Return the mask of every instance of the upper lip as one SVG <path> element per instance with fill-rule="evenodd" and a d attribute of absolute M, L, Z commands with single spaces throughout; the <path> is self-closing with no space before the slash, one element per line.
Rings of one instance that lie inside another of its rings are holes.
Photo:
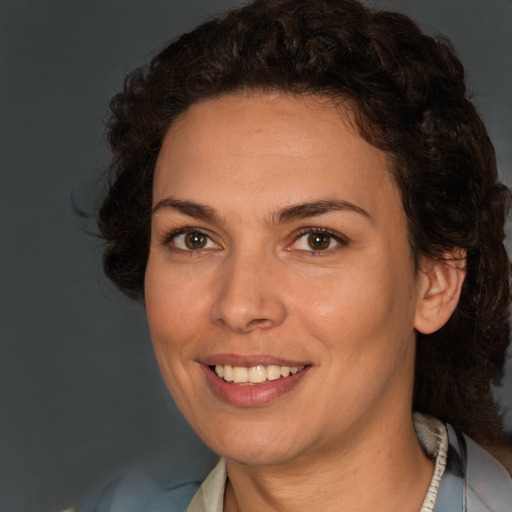
<path fill-rule="evenodd" d="M 226 365 L 242 367 L 248 367 L 273 365 L 293 367 L 305 366 L 309 364 L 308 362 L 286 359 L 264 354 L 243 355 L 223 353 L 225 354 L 215 354 L 203 358 L 200 362 L 208 366 L 222 365 Z"/>

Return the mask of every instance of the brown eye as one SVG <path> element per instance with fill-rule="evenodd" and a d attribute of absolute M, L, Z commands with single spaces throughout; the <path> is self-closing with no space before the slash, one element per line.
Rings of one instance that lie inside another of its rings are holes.
<path fill-rule="evenodd" d="M 309 253 L 336 250 L 348 245 L 349 241 L 345 236 L 340 233 L 329 230 L 320 227 L 318 228 L 304 228 L 299 236 L 295 240 L 292 247 L 295 250 L 304 251 Z"/>
<path fill-rule="evenodd" d="M 330 235 L 322 233 L 310 233 L 307 238 L 307 242 L 309 247 L 314 250 L 324 250 L 329 248 L 331 244 L 332 238 Z"/>
<path fill-rule="evenodd" d="M 187 248 L 191 250 L 203 249 L 206 245 L 208 240 L 207 236 L 202 233 L 198 232 L 192 232 L 184 234 L 184 242 Z"/>

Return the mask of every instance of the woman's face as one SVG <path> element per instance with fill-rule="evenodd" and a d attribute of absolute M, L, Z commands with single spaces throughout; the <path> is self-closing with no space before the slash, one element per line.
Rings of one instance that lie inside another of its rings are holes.
<path fill-rule="evenodd" d="M 350 116 L 317 99 L 257 94 L 228 96 L 195 104 L 169 129 L 156 165 L 150 250 L 145 285 L 147 315 L 158 362 L 169 390 L 188 421 L 210 447 L 233 460 L 253 464 L 276 464 L 350 446 L 358 439 L 366 439 L 410 415 L 415 343 L 414 321 L 421 294 L 411 258 L 400 194 L 391 176 L 385 154 L 363 140 L 350 125 Z"/>

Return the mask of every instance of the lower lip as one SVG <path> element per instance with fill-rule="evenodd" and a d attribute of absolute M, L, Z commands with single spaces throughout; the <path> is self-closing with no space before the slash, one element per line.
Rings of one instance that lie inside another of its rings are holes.
<path fill-rule="evenodd" d="M 217 376 L 215 372 L 209 367 L 205 365 L 200 365 L 206 377 L 207 382 L 210 388 L 217 397 L 224 401 L 237 406 L 246 407 L 256 407 L 266 405 L 270 403 L 293 390 L 311 369 L 311 366 L 307 366 L 302 370 L 294 375 L 287 377 L 265 382 L 260 384 L 246 385 L 241 385 L 228 382 Z"/>

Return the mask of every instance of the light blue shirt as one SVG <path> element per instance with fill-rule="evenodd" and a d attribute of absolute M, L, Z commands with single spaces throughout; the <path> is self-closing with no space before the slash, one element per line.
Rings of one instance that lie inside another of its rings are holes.
<path fill-rule="evenodd" d="M 435 485 L 433 512 L 512 512 L 512 479 L 503 466 L 487 452 L 465 435 L 459 433 L 450 425 L 446 425 L 445 430 L 447 443 L 446 459 L 440 479 Z M 226 477 L 224 466 L 221 462 L 207 480 L 206 495 L 212 498 L 204 499 L 204 489 L 200 489 L 204 475 L 196 480 L 190 475 L 174 475 L 163 482 L 158 478 L 145 472 L 133 471 L 114 481 L 93 495 L 77 508 L 75 512 L 186 512 L 190 510 L 201 512 L 217 512 L 222 510 L 223 491 Z M 193 508 L 188 509 L 194 499 Z M 203 497 L 198 498 L 202 492 Z"/>

